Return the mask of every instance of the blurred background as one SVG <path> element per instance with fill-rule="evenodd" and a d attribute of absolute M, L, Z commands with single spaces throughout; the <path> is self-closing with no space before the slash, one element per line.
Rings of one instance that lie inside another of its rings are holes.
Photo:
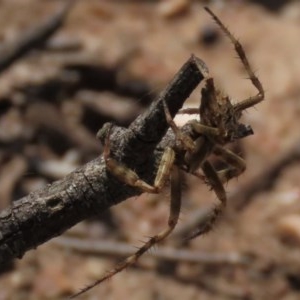
<path fill-rule="evenodd" d="M 83 295 L 80 299 L 130 299 L 134 300 L 201 299 L 300 299 L 300 135 L 299 131 L 300 115 L 300 1 L 193 1 L 189 0 L 147 1 L 130 1 L 78 0 L 64 17 L 64 22 L 51 37 L 25 51 L 18 59 L 5 66 L 6 57 L 31 33 L 31 37 L 50 18 L 58 14 L 67 3 L 66 1 L 2 0 L 0 6 L 0 209 L 4 208 L 28 193 L 63 177 L 79 166 L 101 154 L 102 146 L 95 136 L 99 128 L 109 120 L 126 127 L 150 104 L 188 58 L 193 53 L 205 61 L 220 88 L 237 102 L 256 93 L 230 43 L 202 7 L 207 4 L 242 44 L 255 71 L 266 91 L 266 100 L 245 113 L 244 121 L 252 126 L 255 134 L 230 147 L 248 161 L 245 174 L 227 184 L 228 207 L 222 219 L 209 234 L 188 242 L 183 240 L 204 217 L 217 199 L 200 180 L 185 175 L 182 215 L 176 232 L 163 244 L 156 247 L 136 265 Z M 61 236 L 33 250 L 1 272 L 0 283 L 0 299 L 62 299 L 92 282 L 141 245 L 146 238 L 164 229 L 168 218 L 169 192 L 168 188 L 160 195 L 144 194 L 118 205 L 105 214 L 79 224 Z M 186 102 L 188 106 L 199 107 L 200 85 Z"/>

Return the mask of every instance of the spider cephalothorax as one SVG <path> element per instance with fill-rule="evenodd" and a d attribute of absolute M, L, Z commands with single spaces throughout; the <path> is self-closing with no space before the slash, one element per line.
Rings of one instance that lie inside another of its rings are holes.
<path fill-rule="evenodd" d="M 242 115 L 242 111 L 231 103 L 229 96 L 223 93 L 215 87 L 214 83 L 213 78 L 207 78 L 205 87 L 201 90 L 201 100 L 200 109 L 199 109 L 201 118 L 200 123 L 206 126 L 218 129 L 218 133 L 212 137 L 216 143 L 223 145 L 236 140 L 247 136 L 253 134 L 253 131 L 250 125 L 246 125 L 239 122 Z"/>

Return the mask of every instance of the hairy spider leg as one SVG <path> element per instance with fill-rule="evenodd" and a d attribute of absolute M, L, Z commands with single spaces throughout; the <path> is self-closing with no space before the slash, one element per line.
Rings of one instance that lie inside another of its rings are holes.
<path fill-rule="evenodd" d="M 264 99 L 264 90 L 262 85 L 260 81 L 252 69 L 245 52 L 242 46 L 238 40 L 232 35 L 228 29 L 212 11 L 207 7 L 203 8 L 210 14 L 213 19 L 231 41 L 234 46 L 236 52 L 241 61 L 244 66 L 249 78 L 258 91 L 258 94 L 241 101 L 234 106 L 237 111 L 241 111 L 253 106 L 260 102 Z"/>
<path fill-rule="evenodd" d="M 97 280 L 93 283 L 87 286 L 77 293 L 71 296 L 71 299 L 76 297 L 82 294 L 91 289 L 102 282 L 112 277 L 127 268 L 136 263 L 139 258 L 152 247 L 166 238 L 172 232 L 176 225 L 178 221 L 180 213 L 181 207 L 181 172 L 177 166 L 173 165 L 170 176 L 171 178 L 171 199 L 169 215 L 167 228 L 156 235 L 152 237 L 141 247 L 132 255 L 118 265 L 112 270 L 108 272 L 101 278 Z"/>
<path fill-rule="evenodd" d="M 229 167 L 224 169 L 217 172 L 220 179 L 222 183 L 226 183 L 231 179 L 235 177 L 237 177 L 244 172 L 246 168 L 246 164 L 245 160 L 233 152 L 228 149 L 223 148 L 217 145 L 214 148 L 213 152 L 229 165 Z"/>
<path fill-rule="evenodd" d="M 183 148 L 185 150 L 190 152 L 193 151 L 195 146 L 193 140 L 187 135 L 183 133 L 182 132 L 175 123 L 171 115 L 168 107 L 166 102 L 163 99 L 162 103 L 163 102 L 164 109 L 166 120 L 168 124 L 174 132 L 176 139 L 180 141 Z"/>
<path fill-rule="evenodd" d="M 211 213 L 199 224 L 197 230 L 193 234 L 188 237 L 188 239 L 192 239 L 210 231 L 220 215 L 221 215 L 226 206 L 227 199 L 223 184 L 227 182 L 231 179 L 238 176 L 245 171 L 246 165 L 244 159 L 240 157 L 231 151 L 221 147 L 215 144 L 213 152 L 217 155 L 229 165 L 229 167 L 217 172 L 211 164 L 211 163 L 206 160 L 203 163 L 201 168 L 205 176 L 205 178 L 208 183 L 217 196 L 220 203 L 214 207 Z"/>
<path fill-rule="evenodd" d="M 192 126 L 195 131 L 202 135 L 193 142 L 193 147 L 189 149 L 183 141 L 182 145 L 186 151 L 185 160 L 188 167 L 188 172 L 196 174 L 198 168 L 201 167 L 207 181 L 216 194 L 220 204 L 216 205 L 212 211 L 199 227 L 188 239 L 194 238 L 211 230 L 215 222 L 225 207 L 227 199 L 225 190 L 223 186 L 222 182 L 214 168 L 207 159 L 207 158 L 212 152 L 214 148 L 214 144 L 209 141 L 205 136 L 210 135 L 216 136 L 220 134 L 218 129 L 200 124 L 200 123 L 196 121 L 191 123 Z M 175 135 L 180 141 L 193 140 L 187 135 L 183 134 L 174 122 L 170 115 L 167 105 L 164 103 L 165 112 L 167 120 Z"/>
<path fill-rule="evenodd" d="M 116 177 L 120 181 L 133 187 L 137 187 L 138 188 L 145 192 L 154 193 L 159 193 L 169 176 L 171 168 L 173 164 L 175 158 L 175 154 L 172 148 L 167 147 L 164 152 L 161 159 L 153 186 L 148 184 L 139 177 L 138 174 L 123 164 L 117 161 L 110 156 L 110 137 L 112 125 L 111 124 L 106 135 L 103 155 L 105 160 L 106 166 L 108 171 Z"/>
<path fill-rule="evenodd" d="M 216 171 L 209 161 L 205 160 L 202 165 L 201 168 L 206 177 L 208 183 L 217 196 L 217 197 L 220 202 L 221 203 L 217 204 L 202 222 L 196 227 L 198 227 L 192 234 L 188 236 L 187 240 L 193 239 L 197 237 L 210 231 L 213 227 L 217 220 L 224 210 L 226 206 L 227 200 L 226 193 L 223 185 Z"/>

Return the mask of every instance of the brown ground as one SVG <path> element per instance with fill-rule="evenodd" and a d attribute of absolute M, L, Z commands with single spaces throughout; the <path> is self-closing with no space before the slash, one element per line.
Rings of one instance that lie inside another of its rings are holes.
<path fill-rule="evenodd" d="M 62 177 L 78 166 L 98 155 L 102 149 L 94 137 L 98 128 L 105 122 L 113 119 L 126 127 L 167 83 L 192 53 L 202 58 L 223 89 L 235 99 L 243 99 L 257 92 L 248 80 L 244 80 L 245 73 L 228 40 L 217 32 L 214 23 L 202 8 L 204 1 L 113 1 L 88 0 L 79 2 L 72 11 L 63 30 L 56 35 L 47 49 L 32 52 L 0 76 L 0 208 L 6 207 L 10 202 L 47 183 Z M 229 199 L 228 210 L 213 232 L 194 240 L 182 248 L 196 254 L 219 254 L 228 262 L 212 261 L 184 262 L 143 258 L 135 268 L 131 268 L 84 295 L 81 299 L 130 299 L 134 300 L 201 299 L 300 299 L 300 167 L 299 163 L 300 89 L 300 68 L 299 47 L 300 5 L 298 1 L 291 1 L 279 10 L 271 12 L 259 5 L 244 1 L 205 1 L 242 43 L 266 91 L 266 101 L 247 111 L 244 122 L 252 125 L 256 135 L 244 139 L 237 147 L 247 160 L 247 172 L 226 186 Z M 108 242 L 126 242 L 130 245 L 140 245 L 140 239 L 156 233 L 166 225 L 169 190 L 158 196 L 146 195 L 125 202 L 115 207 L 106 215 L 78 225 L 63 236 L 27 253 L 23 259 L 16 262 L 8 272 L 2 273 L 0 283 L 0 299 L 61 299 L 101 276 L 105 270 L 110 269 L 122 256 L 114 254 L 86 254 L 95 251 L 92 246 L 86 251 L 75 249 L 70 242 L 71 237 L 86 244 L 85 239 L 90 238 L 104 246 Z M 38 25 L 40 20 L 51 14 L 63 1 L 6 0 L 0 2 L 0 37 L 3 43 L 13 42 L 27 28 Z M 186 190 L 183 197 L 184 207 L 178 230 L 210 206 L 216 196 L 194 178 L 188 177 Z M 67 87 L 78 77 L 74 66 L 79 64 L 101 70 L 103 76 L 93 74 L 95 82 L 84 82 L 71 93 Z M 198 106 L 200 92 L 198 88 L 187 102 Z M 173 246 L 170 237 L 167 242 L 150 252 L 155 256 L 167 245 Z M 108 82 L 109 73 L 116 75 L 115 84 Z M 283 158 L 283 162 L 276 174 L 274 167 Z M 60 84 L 45 88 L 57 79 Z M 247 196 L 248 201 L 242 208 L 238 208 Z M 112 250 L 122 250 L 116 243 Z M 65 65 L 74 67 L 67 73 Z M 266 185 L 259 190 L 261 182 Z M 216 37 L 211 43 L 209 37 Z M 53 50 L 54 45 L 61 48 Z"/>

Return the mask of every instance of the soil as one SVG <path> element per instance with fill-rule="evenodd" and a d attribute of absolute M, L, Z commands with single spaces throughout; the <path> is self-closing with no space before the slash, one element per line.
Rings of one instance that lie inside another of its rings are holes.
<path fill-rule="evenodd" d="M 83 295 L 80 299 L 112 299 L 153 300 L 184 299 L 191 300 L 232 299 L 255 300 L 282 299 L 287 300 L 300 299 L 300 132 L 300 66 L 299 49 L 300 3 L 296 1 L 274 1 L 274 6 L 270 8 L 270 1 L 197 1 L 179 0 L 157 1 L 129 1 L 79 0 L 71 10 L 62 29 L 53 36 L 44 47 L 33 50 L 2 73 L 0 80 L 0 209 L 4 208 L 31 191 L 60 178 L 100 154 L 102 148 L 96 137 L 97 130 L 108 120 L 126 127 L 150 104 L 192 53 L 205 61 L 219 86 L 236 102 L 249 97 L 257 92 L 250 81 L 230 42 L 202 7 L 207 4 L 242 44 L 249 59 L 266 92 L 266 99 L 254 108 L 248 109 L 243 118 L 245 123 L 251 124 L 255 134 L 241 141 L 232 148 L 245 158 L 247 165 L 246 172 L 226 185 L 228 200 L 227 210 L 212 232 L 191 241 L 183 242 L 189 223 L 199 221 L 218 199 L 200 180 L 186 174 L 181 218 L 175 234 L 154 249 L 137 264 Z M 79 224 L 61 236 L 29 252 L 0 274 L 0 299 L 63 299 L 95 280 L 125 257 L 124 244 L 140 246 L 143 240 L 166 227 L 170 191 L 167 187 L 162 193 L 156 196 L 147 194 L 125 201 L 105 214 Z M 15 42 L 27 30 L 36 26 L 56 11 L 65 1 L 5 0 L 0 3 L 0 39 L 3 46 Z M 187 101 L 185 105 L 199 107 L 199 86 Z M 199 255 L 191 262 L 174 256 L 178 250 L 185 250 L 188 257 Z M 166 258 L 160 257 L 160 250 L 170 249 Z M 109 244 L 110 250 L 102 249 Z"/>

